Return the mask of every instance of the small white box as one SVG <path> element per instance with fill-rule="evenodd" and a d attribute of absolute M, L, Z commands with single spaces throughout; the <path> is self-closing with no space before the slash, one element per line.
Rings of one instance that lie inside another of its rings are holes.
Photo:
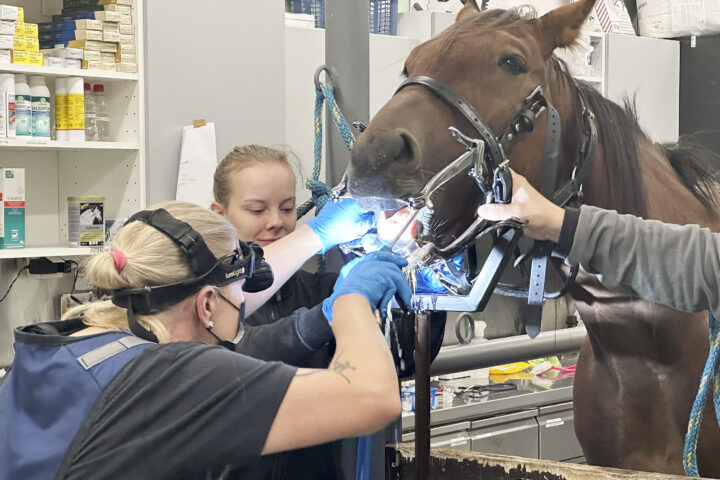
<path fill-rule="evenodd" d="M 87 19 L 82 19 L 78 20 L 75 20 L 76 28 L 78 30 L 103 30 L 103 22 L 99 20 Z"/>
<path fill-rule="evenodd" d="M 121 15 L 121 17 L 119 21 L 119 23 L 129 25 L 133 24 L 132 23 L 132 16 L 130 15 Z"/>
<path fill-rule="evenodd" d="M 119 37 L 119 43 L 124 44 L 135 44 L 135 38 L 134 34 L 132 35 L 126 35 L 120 34 Z"/>
<path fill-rule="evenodd" d="M 44 64 L 45 66 L 54 67 L 58 67 L 65 68 L 67 65 L 66 59 L 60 57 L 46 56 L 45 56 L 44 60 Z"/>
<path fill-rule="evenodd" d="M 12 63 L 11 62 L 11 51 L 8 49 L 0 49 L 0 64 Z"/>
<path fill-rule="evenodd" d="M 120 22 L 122 16 L 120 13 L 111 11 L 95 11 L 95 20 L 101 20 L 107 22 Z"/>
<path fill-rule="evenodd" d="M 104 53 L 116 53 L 118 50 L 118 43 L 108 42 L 101 42 L 101 46 L 100 51 Z"/>
<path fill-rule="evenodd" d="M 123 62 L 122 63 L 118 63 L 118 71 L 126 73 L 137 73 L 138 71 L 137 67 L 137 63 Z"/>
<path fill-rule="evenodd" d="M 0 49 L 13 49 L 14 41 L 14 36 L 12 35 L 0 35 Z"/>
<path fill-rule="evenodd" d="M 82 60 L 78 59 L 70 58 L 66 58 L 68 59 L 65 59 L 66 64 L 66 68 L 73 69 L 81 69 L 82 67 Z"/>
<path fill-rule="evenodd" d="M 116 43 L 120 42 L 121 38 L 121 35 L 117 32 L 110 31 L 104 30 L 102 33 L 102 41 L 107 42 L 112 42 Z"/>
<path fill-rule="evenodd" d="M 0 20 L 19 21 L 18 11 L 18 7 L 9 5 L 0 5 Z"/>
<path fill-rule="evenodd" d="M 103 41 L 104 36 L 104 32 L 99 30 L 75 30 L 75 40 L 84 40 Z"/>
<path fill-rule="evenodd" d="M 109 22 L 102 22 L 102 30 L 105 32 L 109 31 L 111 32 L 120 33 L 120 25 L 119 23 Z"/>
<path fill-rule="evenodd" d="M 135 54 L 136 52 L 136 48 L 135 44 L 124 44 L 120 43 L 119 45 L 118 43 L 118 52 L 122 53 L 123 54 Z"/>
<path fill-rule="evenodd" d="M 7 21 L 0 21 L 0 35 L 14 35 L 15 33 L 15 22 Z"/>
<path fill-rule="evenodd" d="M 85 51 L 84 54 L 84 59 L 93 62 L 100 62 L 102 54 L 98 51 Z"/>
<path fill-rule="evenodd" d="M 121 24 L 123 23 L 117 25 L 119 25 L 119 33 L 125 35 L 134 35 L 135 31 L 134 26 L 131 24 Z"/>

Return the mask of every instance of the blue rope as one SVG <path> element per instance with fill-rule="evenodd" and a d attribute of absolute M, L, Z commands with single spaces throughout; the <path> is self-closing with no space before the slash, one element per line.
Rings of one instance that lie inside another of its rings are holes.
<path fill-rule="evenodd" d="M 316 90 L 316 97 L 314 111 L 314 161 L 312 177 L 307 179 L 306 186 L 311 192 L 311 198 L 297 208 L 297 218 L 299 219 L 306 215 L 312 208 L 316 207 L 315 216 L 319 213 L 331 197 L 332 189 L 319 180 L 322 154 L 323 134 L 323 126 L 322 115 L 324 103 L 327 102 L 330 114 L 342 137 L 349 151 L 354 147 L 355 138 L 347 121 L 340 110 L 335 100 L 333 87 L 330 82 L 320 83 L 320 88 Z M 318 271 L 323 273 L 326 269 L 325 258 L 323 254 L 318 261 Z"/>
<path fill-rule="evenodd" d="M 709 383 L 713 382 L 713 395 L 716 418 L 720 426 L 720 365 L 718 361 L 720 354 L 720 323 L 709 313 L 709 320 L 711 332 L 710 337 L 710 352 L 702 374 L 697 395 L 694 401 L 692 408 L 685 440 L 683 459 L 684 468 L 687 476 L 694 477 L 699 477 L 697 462 L 697 443 L 708 391 Z"/>

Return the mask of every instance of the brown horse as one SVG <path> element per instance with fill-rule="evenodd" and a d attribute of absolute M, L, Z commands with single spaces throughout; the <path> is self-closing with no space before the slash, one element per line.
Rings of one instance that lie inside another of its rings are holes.
<path fill-rule="evenodd" d="M 474 107 L 496 136 L 508 126 L 524 100 L 538 85 L 544 84 L 545 96 L 558 110 L 562 126 L 556 186 L 569 179 L 583 139 L 582 103 L 595 114 L 599 137 L 594 163 L 584 184 L 584 203 L 672 223 L 698 223 L 720 231 L 720 220 L 714 211 L 718 163 L 686 148 L 667 149 L 657 146 L 642 133 L 632 112 L 605 99 L 588 84 L 572 79 L 563 63 L 552 55 L 555 49 L 572 45 L 595 0 L 582 0 L 534 19 L 515 10 L 478 12 L 472 1 L 459 13 L 456 24 L 441 35 L 415 48 L 407 59 L 404 74 L 430 76 L 451 87 Z M 590 464 L 638 470 L 683 474 L 683 443 L 692 404 L 708 349 L 707 314 L 687 314 L 602 289 L 595 278 L 581 273 L 578 280 L 597 297 L 589 304 L 576 297 L 576 305 L 589 332 L 578 363 L 574 396 L 576 433 Z M 423 85 L 410 85 L 397 92 L 373 119 L 354 149 L 347 182 L 351 196 L 402 199 L 416 196 L 431 177 L 465 150 L 446 131 L 451 125 L 472 136 L 473 126 Z M 416 235 L 441 247 L 451 244 L 474 220 L 476 208 L 482 200 L 474 180 L 461 174 L 433 194 L 434 215 Z M 539 185 L 547 116 L 540 116 L 534 128 L 508 151 L 511 167 Z M 720 476 L 720 432 L 711 408 L 706 409 L 698 449 L 699 469 L 702 476 Z"/>

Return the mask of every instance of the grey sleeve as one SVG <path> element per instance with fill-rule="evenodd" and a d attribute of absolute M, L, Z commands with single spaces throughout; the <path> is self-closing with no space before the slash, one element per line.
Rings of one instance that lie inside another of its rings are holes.
<path fill-rule="evenodd" d="M 304 308 L 297 309 L 289 316 L 270 324 L 255 326 L 246 326 L 244 335 L 236 346 L 236 352 L 267 361 L 281 361 L 293 365 L 297 365 L 305 360 L 308 356 L 321 348 L 333 338 L 332 328 L 322 312 L 322 303 L 310 309 Z"/>
<path fill-rule="evenodd" d="M 581 208 L 572 248 L 566 262 L 572 265 L 578 264 L 589 273 L 597 274 L 601 283 L 611 290 L 630 290 L 643 299 L 672 307 L 679 310 L 691 312 L 709 310 L 720 319 L 720 294 L 718 286 L 720 275 L 720 236 L 696 225 L 678 226 L 587 206 Z"/>

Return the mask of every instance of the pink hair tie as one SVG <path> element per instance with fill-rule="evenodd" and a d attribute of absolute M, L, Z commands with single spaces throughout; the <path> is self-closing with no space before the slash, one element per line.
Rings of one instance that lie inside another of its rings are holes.
<path fill-rule="evenodd" d="M 123 269 L 126 264 L 126 257 L 123 252 L 117 250 L 113 250 L 108 253 L 113 257 L 115 268 L 119 271 Z"/>

